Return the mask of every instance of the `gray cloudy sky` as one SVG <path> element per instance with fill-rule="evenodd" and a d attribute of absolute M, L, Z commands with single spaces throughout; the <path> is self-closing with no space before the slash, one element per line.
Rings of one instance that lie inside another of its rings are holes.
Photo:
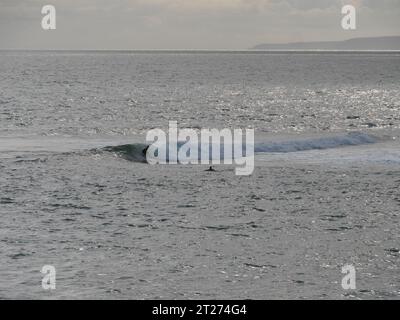
<path fill-rule="evenodd" d="M 0 0 L 0 48 L 7 49 L 245 49 L 264 42 L 281 42 L 326 40 L 340 40 L 355 37 L 393 35 L 400 35 L 400 0 Z M 346 31 L 341 28 L 341 8 L 343 4 L 354 4 L 357 8 L 357 31 Z M 41 29 L 41 7 L 47 4 L 53 4 L 57 10 L 57 31 L 45 31 Z"/>

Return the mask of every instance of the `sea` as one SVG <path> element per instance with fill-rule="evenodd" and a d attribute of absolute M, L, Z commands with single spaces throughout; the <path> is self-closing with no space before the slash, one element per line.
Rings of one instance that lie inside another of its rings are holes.
<path fill-rule="evenodd" d="M 400 299 L 400 52 L 132 51 L 0 51 L 0 299 L 386 299 Z M 222 164 L 209 171 L 206 165 L 161 164 L 151 165 L 138 156 L 148 131 L 157 128 L 167 130 L 170 121 L 176 121 L 180 128 L 255 129 L 255 169 L 250 176 L 237 176 L 234 165 Z M 54 286 L 46 286 L 48 266 L 52 267 Z M 349 289 L 346 265 L 351 267 L 354 285 Z"/>

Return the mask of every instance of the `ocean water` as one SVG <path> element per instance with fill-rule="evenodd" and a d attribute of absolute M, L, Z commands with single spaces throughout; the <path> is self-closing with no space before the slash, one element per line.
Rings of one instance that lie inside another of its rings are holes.
<path fill-rule="evenodd" d="M 400 196 L 400 53 L 303 53 L 185 52 L 25 52 L 1 51 L 0 56 L 0 298 L 55 299 L 359 299 L 400 299 L 400 231 L 399 218 Z M 169 121 L 177 121 L 180 128 L 255 128 L 255 170 L 251 176 L 236 176 L 232 165 L 215 166 L 216 172 L 206 172 L 207 167 L 199 165 L 147 165 L 138 158 L 147 131 L 154 128 L 167 129 Z M 56 290 L 43 290 L 41 269 L 45 264 L 56 267 Z M 342 266 L 352 264 L 356 270 L 357 289 L 342 289 Z"/>

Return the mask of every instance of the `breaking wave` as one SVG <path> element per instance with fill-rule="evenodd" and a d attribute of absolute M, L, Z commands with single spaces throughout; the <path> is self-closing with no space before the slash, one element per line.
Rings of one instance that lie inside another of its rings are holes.
<path fill-rule="evenodd" d="M 292 140 L 288 141 L 274 142 L 267 142 L 259 143 L 255 145 L 255 153 L 284 153 L 304 151 L 329 149 L 349 146 L 353 146 L 376 143 L 378 139 L 368 134 L 360 133 L 350 133 L 345 135 L 337 136 L 314 138 Z"/>
<path fill-rule="evenodd" d="M 104 151 L 111 152 L 116 154 L 127 160 L 135 162 L 141 162 L 145 163 L 146 161 L 146 156 L 145 151 L 148 146 L 149 145 L 138 143 L 134 143 L 136 144 L 127 144 L 115 146 L 110 146 L 103 148 Z"/>
<path fill-rule="evenodd" d="M 378 142 L 378 138 L 372 136 L 364 133 L 360 133 L 356 132 L 343 135 L 325 137 L 301 139 L 297 139 L 275 142 L 268 141 L 256 143 L 254 146 L 254 153 L 287 153 L 305 151 L 330 149 L 344 147 L 370 144 Z M 112 152 L 127 160 L 135 162 L 146 162 L 146 152 L 148 144 L 137 143 L 133 144 L 127 144 L 115 146 L 109 146 L 102 149 L 103 151 Z M 219 157 L 222 161 L 224 157 L 224 151 L 222 146 Z M 242 153 L 244 156 L 246 151 L 246 146 L 243 144 Z M 183 142 L 178 142 L 178 149 L 186 143 Z M 209 159 L 212 159 L 212 146 L 208 146 L 211 155 Z M 201 146 L 198 146 L 198 158 L 200 157 Z"/>

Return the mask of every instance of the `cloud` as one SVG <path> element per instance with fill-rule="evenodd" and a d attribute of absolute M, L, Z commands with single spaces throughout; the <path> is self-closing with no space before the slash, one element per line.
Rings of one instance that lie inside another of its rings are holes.
<path fill-rule="evenodd" d="M 205 49 L 237 49 L 250 47 L 260 42 L 276 42 L 320 40 L 337 40 L 357 36 L 396 34 L 400 29 L 399 20 L 400 0 L 394 0 L 112 0 L 54 0 L 50 1 L 57 9 L 57 30 L 46 32 L 40 29 L 42 0 L 0 0 L 0 48 L 27 48 L 82 49 L 86 48 L 101 49 L 168 49 L 172 48 Z M 341 13 L 341 5 L 352 3 L 358 8 L 359 27 L 355 32 L 347 33 L 340 27 Z"/>

